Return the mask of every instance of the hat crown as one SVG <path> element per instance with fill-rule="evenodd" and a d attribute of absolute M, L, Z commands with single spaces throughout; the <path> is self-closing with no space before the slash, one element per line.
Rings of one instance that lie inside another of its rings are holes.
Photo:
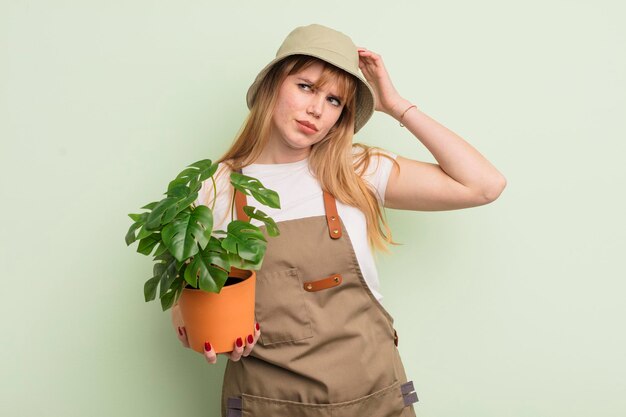
<path fill-rule="evenodd" d="M 331 52 L 335 54 L 340 67 L 346 67 L 358 70 L 358 64 L 359 58 L 357 48 L 350 37 L 341 32 L 325 26 L 317 24 L 312 24 L 295 28 L 285 39 L 276 54 L 276 58 L 301 53 L 306 54 L 313 53 L 317 51 L 326 53 Z"/>

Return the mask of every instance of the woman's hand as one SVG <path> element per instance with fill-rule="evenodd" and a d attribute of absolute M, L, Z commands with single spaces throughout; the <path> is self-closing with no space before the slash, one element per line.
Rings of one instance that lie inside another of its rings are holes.
<path fill-rule="evenodd" d="M 242 356 L 247 357 L 253 348 L 261 334 L 259 323 L 256 323 L 254 335 L 248 335 L 245 340 L 241 338 L 239 338 L 233 342 L 233 350 L 222 354 L 228 355 L 229 359 L 233 361 L 238 361 Z M 172 322 L 175 328 L 177 328 L 177 336 L 183 346 L 187 348 L 190 347 L 185 327 L 180 312 L 180 307 L 176 304 L 172 309 Z M 213 364 L 217 363 L 217 355 L 208 341 L 205 341 L 204 356 L 208 363 Z"/>
<path fill-rule="evenodd" d="M 229 359 L 233 361 L 239 361 L 243 355 L 243 357 L 247 357 L 250 353 L 255 345 L 260 335 L 260 327 L 258 323 L 256 323 L 254 335 L 247 335 L 245 342 L 240 336 L 233 344 L 233 349 L 231 352 L 221 353 L 222 354 L 228 355 Z M 209 364 L 215 364 L 217 361 L 217 355 L 208 341 L 204 344 L 204 354 L 205 358 Z M 183 333 L 187 334 L 183 330 Z"/>
<path fill-rule="evenodd" d="M 399 117 L 402 110 L 397 108 L 406 101 L 399 95 L 392 83 L 389 75 L 385 67 L 381 56 L 362 47 L 358 47 L 359 59 L 359 67 L 366 79 L 373 89 L 375 94 L 375 110 L 384 112 L 395 118 Z"/>

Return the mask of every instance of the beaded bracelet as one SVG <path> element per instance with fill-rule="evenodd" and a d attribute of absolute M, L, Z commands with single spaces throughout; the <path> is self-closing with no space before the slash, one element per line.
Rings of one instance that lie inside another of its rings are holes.
<path fill-rule="evenodd" d="M 402 124 L 402 120 L 407 111 L 414 107 L 417 108 L 417 106 L 416 105 L 412 105 L 406 109 L 402 114 L 400 118 L 400 127 L 406 127 Z"/>

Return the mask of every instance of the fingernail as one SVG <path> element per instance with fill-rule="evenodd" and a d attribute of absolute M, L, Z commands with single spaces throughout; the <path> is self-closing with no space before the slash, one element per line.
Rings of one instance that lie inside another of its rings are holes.
<path fill-rule="evenodd" d="M 247 338 L 248 344 L 252 344 L 254 339 L 253 338 L 252 334 L 251 336 L 250 334 Z"/>
<path fill-rule="evenodd" d="M 259 331 L 260 330 L 260 326 L 258 322 L 256 324 L 256 330 Z"/>
<path fill-rule="evenodd" d="M 178 333 L 182 336 L 183 335 L 182 331 L 180 327 L 178 327 Z"/>
<path fill-rule="evenodd" d="M 239 337 L 236 342 L 237 346 L 237 347 L 241 347 L 243 346 L 243 342 L 241 337 Z"/>
<path fill-rule="evenodd" d="M 210 343 L 209 342 L 205 342 L 204 347 L 207 352 L 211 350 L 211 348 L 212 348 Z"/>

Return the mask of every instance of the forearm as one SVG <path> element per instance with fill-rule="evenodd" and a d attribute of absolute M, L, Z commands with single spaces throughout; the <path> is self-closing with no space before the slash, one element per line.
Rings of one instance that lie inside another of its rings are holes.
<path fill-rule="evenodd" d="M 403 124 L 432 154 L 444 172 L 458 182 L 475 191 L 494 198 L 500 194 L 506 183 L 505 177 L 484 157 L 473 147 L 459 136 L 424 113 L 417 108 L 410 108 L 401 119 L 402 113 L 413 104 L 407 100 L 401 98 L 388 113 Z"/>

